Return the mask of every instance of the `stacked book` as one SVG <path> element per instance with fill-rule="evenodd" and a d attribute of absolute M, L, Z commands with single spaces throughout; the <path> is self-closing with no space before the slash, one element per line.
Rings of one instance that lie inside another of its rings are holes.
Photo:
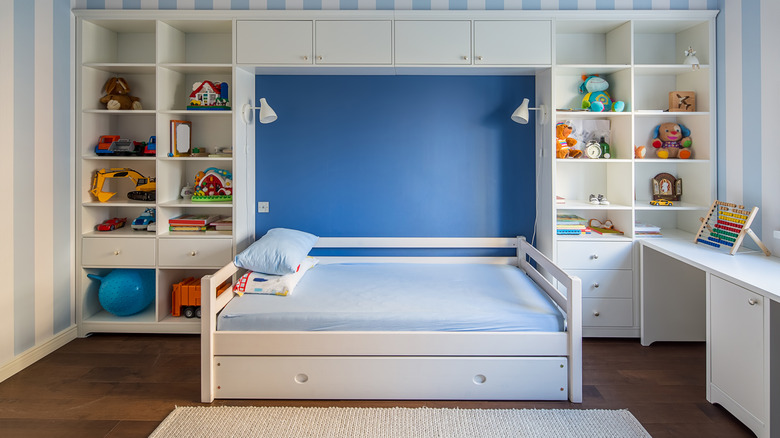
<path fill-rule="evenodd" d="M 183 214 L 173 218 L 168 219 L 169 231 L 174 232 L 180 232 L 184 231 L 189 232 L 205 232 L 210 224 L 220 219 L 220 216 L 207 214 Z"/>
<path fill-rule="evenodd" d="M 657 226 L 650 224 L 636 222 L 635 225 L 635 232 L 634 230 L 635 237 L 662 237 L 661 228 Z"/>
<path fill-rule="evenodd" d="M 587 226 L 587 222 L 585 219 L 573 214 L 557 214 L 557 235 L 572 235 L 589 234 L 590 230 Z"/>
<path fill-rule="evenodd" d="M 233 227 L 232 222 L 232 217 L 221 217 L 216 220 L 211 222 L 208 226 L 206 230 L 207 234 L 225 234 L 229 235 L 232 234 Z"/>

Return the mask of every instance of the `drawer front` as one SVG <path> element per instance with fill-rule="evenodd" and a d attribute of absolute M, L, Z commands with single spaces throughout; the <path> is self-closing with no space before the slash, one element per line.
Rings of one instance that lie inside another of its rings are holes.
<path fill-rule="evenodd" d="M 583 326 L 594 327 L 628 327 L 633 326 L 633 300 L 629 299 L 607 298 L 583 298 L 582 302 L 583 308 Z"/>
<path fill-rule="evenodd" d="M 134 266 L 155 267 L 155 240 L 148 238 L 84 238 L 82 241 L 82 264 L 86 266 L 96 266 L 117 267 Z"/>
<path fill-rule="evenodd" d="M 435 357 L 385 357 L 239 356 L 214 356 L 214 383 L 216 398 L 369 399 L 379 396 L 389 399 L 443 399 L 566 400 L 568 395 L 567 377 L 568 365 L 566 357 L 481 357 L 477 358 Z M 252 379 L 245 378 L 249 374 L 254 375 Z"/>
<path fill-rule="evenodd" d="M 232 240 L 226 239 L 161 239 L 159 242 L 159 265 L 165 267 L 220 267 L 228 263 L 232 258 Z"/>
<path fill-rule="evenodd" d="M 558 251 L 557 257 L 558 265 L 565 269 L 632 269 L 632 242 L 572 242 L 566 241 L 564 242 L 559 242 L 557 247 Z"/>
<path fill-rule="evenodd" d="M 596 298 L 633 298 L 633 282 L 631 270 L 566 270 L 568 274 L 579 277 L 582 282 L 582 296 Z"/>

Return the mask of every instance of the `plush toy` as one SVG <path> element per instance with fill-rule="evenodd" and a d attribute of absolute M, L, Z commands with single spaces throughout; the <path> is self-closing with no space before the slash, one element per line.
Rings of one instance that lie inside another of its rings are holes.
<path fill-rule="evenodd" d="M 609 85 L 606 80 L 595 75 L 588 76 L 582 75 L 583 82 L 579 88 L 579 92 L 585 94 L 582 101 L 582 108 L 597 112 L 607 111 L 622 112 L 625 108 L 625 103 L 621 101 L 613 101 L 610 96 L 606 91 Z"/>
<path fill-rule="evenodd" d="M 579 142 L 570 136 L 573 130 L 573 128 L 567 123 L 562 122 L 557 124 L 556 129 L 556 154 L 557 158 L 578 158 L 583 152 L 573 147 Z"/>
<path fill-rule="evenodd" d="M 105 85 L 104 88 L 106 95 L 101 98 L 100 102 L 106 105 L 107 109 L 112 110 L 117 110 L 121 109 L 125 110 L 129 109 L 136 110 L 141 110 L 142 108 L 139 97 L 129 96 L 130 88 L 125 79 L 120 77 L 113 77 L 108 80 Z"/>
<path fill-rule="evenodd" d="M 691 149 L 692 141 L 690 137 L 690 130 L 681 124 L 669 122 L 658 125 L 655 129 L 652 145 L 656 150 L 657 157 L 662 159 L 671 158 L 675 158 L 686 159 L 691 157 L 692 153 Z"/>

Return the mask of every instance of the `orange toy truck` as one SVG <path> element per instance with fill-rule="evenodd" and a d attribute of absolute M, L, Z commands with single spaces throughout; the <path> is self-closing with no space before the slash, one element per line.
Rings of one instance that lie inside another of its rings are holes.
<path fill-rule="evenodd" d="M 201 317 L 201 282 L 200 278 L 188 277 L 180 282 L 173 284 L 172 291 L 172 316 L 179 316 L 183 313 L 186 318 Z M 228 279 L 217 288 L 217 297 L 232 285 Z"/>

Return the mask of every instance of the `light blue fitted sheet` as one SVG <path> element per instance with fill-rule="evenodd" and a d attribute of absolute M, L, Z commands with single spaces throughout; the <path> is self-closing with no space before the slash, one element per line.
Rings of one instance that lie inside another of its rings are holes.
<path fill-rule="evenodd" d="M 231 331 L 524 331 L 558 332 L 564 329 L 564 318 L 553 302 L 525 273 L 515 266 L 482 264 L 360 264 L 319 264 L 306 273 L 290 296 L 246 295 L 232 299 L 218 316 L 218 330 Z"/>

